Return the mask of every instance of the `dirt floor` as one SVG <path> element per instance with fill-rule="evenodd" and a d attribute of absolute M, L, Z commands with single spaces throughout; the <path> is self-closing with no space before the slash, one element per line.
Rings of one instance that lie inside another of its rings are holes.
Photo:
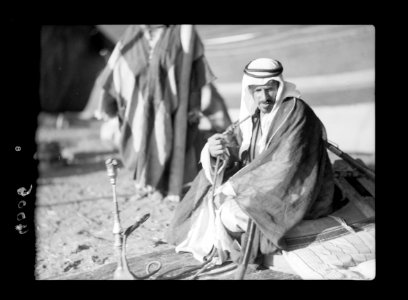
<path fill-rule="evenodd" d="M 35 271 L 36 279 L 49 279 L 61 275 L 69 275 L 91 270 L 108 263 L 115 262 L 113 245 L 114 237 L 112 232 L 113 224 L 113 214 L 112 188 L 106 171 L 105 160 L 110 157 L 120 160 L 119 155 L 112 145 L 102 142 L 100 138 L 100 121 L 84 121 L 74 118 L 59 122 L 55 116 L 40 115 L 36 138 L 38 146 L 37 154 L 40 160 L 35 218 L 37 242 L 37 261 Z M 150 212 L 150 218 L 128 238 L 127 249 L 129 257 L 172 248 L 163 238 L 177 204 L 164 199 L 159 192 L 144 194 L 136 190 L 131 179 L 131 172 L 122 167 L 118 170 L 117 191 L 122 227 L 125 228 L 131 225 L 145 214 Z M 362 159 L 369 167 L 374 168 L 374 157 L 370 155 L 353 155 L 353 157 Z M 329 153 L 332 160 L 334 156 Z"/>
<path fill-rule="evenodd" d="M 42 115 L 39 119 L 39 125 L 36 137 L 40 159 L 37 197 L 35 217 L 37 241 L 37 261 L 35 270 L 37 279 L 46 279 L 61 275 L 66 275 L 89 270 L 114 261 L 113 241 L 114 237 L 112 232 L 113 222 L 112 214 L 113 210 L 112 189 L 105 167 L 105 160 L 110 157 L 120 159 L 113 146 L 102 142 L 99 137 L 100 122 L 94 121 L 90 122 L 71 120 L 69 126 L 65 125 L 57 130 L 55 117 Z M 123 167 L 118 170 L 117 185 L 116 189 L 118 198 L 122 227 L 125 228 L 131 225 L 146 213 L 150 213 L 150 218 L 140 227 L 134 231 L 128 239 L 127 246 L 128 255 L 132 256 L 171 248 L 164 241 L 164 234 L 176 205 L 175 203 L 164 200 L 159 192 L 144 195 L 137 191 L 133 185 L 130 172 Z M 50 163 L 50 150 L 44 150 L 44 146 L 51 144 L 56 141 L 60 148 L 61 157 Z"/>

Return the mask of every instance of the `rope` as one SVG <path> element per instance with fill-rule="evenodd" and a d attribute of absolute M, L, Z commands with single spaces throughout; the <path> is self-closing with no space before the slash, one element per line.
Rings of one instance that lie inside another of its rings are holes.
<path fill-rule="evenodd" d="M 216 249 L 214 246 L 207 260 L 191 279 L 192 280 L 193 280 L 197 279 L 200 275 L 202 273 L 210 266 L 214 266 L 215 264 L 214 258 L 216 253 Z"/>

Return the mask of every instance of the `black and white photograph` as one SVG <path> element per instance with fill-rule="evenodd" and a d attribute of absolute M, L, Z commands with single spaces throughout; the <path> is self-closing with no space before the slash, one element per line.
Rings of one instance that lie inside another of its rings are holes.
<path fill-rule="evenodd" d="M 338 280 L 371 281 L 376 278 L 375 158 L 375 51 L 376 27 L 371 24 L 175 24 L 41 25 L 39 33 L 38 81 L 33 83 L 38 91 L 34 150 L 28 156 L 38 175 L 33 181 L 21 180 L 15 183 L 12 229 L 16 239 L 23 242 L 30 234 L 35 258 L 32 275 L 35 280 Z M 25 145 L 16 138 L 12 148 L 14 156 L 27 155 Z"/>

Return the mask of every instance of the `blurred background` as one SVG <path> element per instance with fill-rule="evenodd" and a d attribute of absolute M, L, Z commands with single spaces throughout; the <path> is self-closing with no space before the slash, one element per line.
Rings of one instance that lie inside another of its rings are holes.
<path fill-rule="evenodd" d="M 329 139 L 343 150 L 360 155 L 375 155 L 375 107 L 374 103 L 375 87 L 375 28 L 371 25 L 195 25 L 204 44 L 206 56 L 213 71 L 217 78 L 215 84 L 227 104 L 232 120 L 236 120 L 238 115 L 242 73 L 243 68 L 250 60 L 260 57 L 276 58 L 283 63 L 285 79 L 296 84 L 304 100 L 310 104 L 326 126 Z M 96 25 L 94 26 L 44 26 L 42 30 L 41 87 L 41 107 L 43 112 L 54 114 L 79 112 L 83 119 L 91 117 L 97 105 L 96 95 L 92 95 L 92 87 L 97 76 L 104 66 L 115 44 L 128 25 Z"/>

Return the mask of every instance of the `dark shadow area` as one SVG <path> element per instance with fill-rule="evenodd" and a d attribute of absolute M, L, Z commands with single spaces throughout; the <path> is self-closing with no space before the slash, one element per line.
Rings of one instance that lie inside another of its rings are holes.
<path fill-rule="evenodd" d="M 111 51 L 115 44 L 110 40 L 94 26 L 59 26 L 42 26 L 41 31 L 40 86 L 41 111 L 51 112 L 55 113 L 69 111 L 82 111 L 85 107 L 87 103 L 96 77 L 106 64 L 106 60 L 103 56 L 104 51 Z"/>

